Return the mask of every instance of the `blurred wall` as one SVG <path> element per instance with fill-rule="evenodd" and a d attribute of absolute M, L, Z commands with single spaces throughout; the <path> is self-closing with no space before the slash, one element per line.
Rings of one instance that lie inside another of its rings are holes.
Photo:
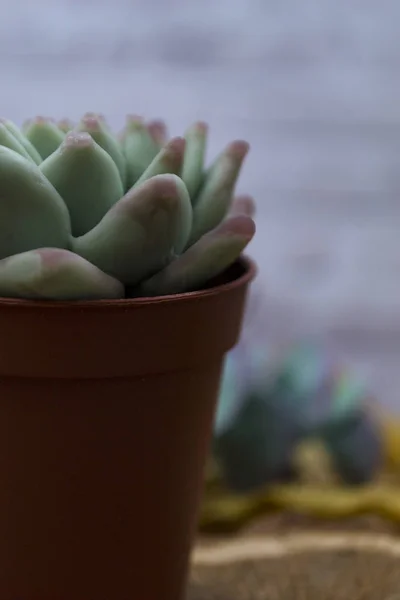
<path fill-rule="evenodd" d="M 253 146 L 239 187 L 254 193 L 258 202 L 258 236 L 251 249 L 260 264 L 259 286 L 266 289 L 265 326 L 274 341 L 301 333 L 316 333 L 335 347 L 365 374 L 384 402 L 396 407 L 400 384 L 400 250 L 399 237 L 400 215 L 400 52 L 399 29 L 400 3 L 396 0 L 208 0 L 196 2 L 180 0 L 37 0 L 16 0 L 3 10 L 0 22 L 1 113 L 20 121 L 33 114 L 77 117 L 86 110 L 101 110 L 119 127 L 126 112 L 166 117 L 173 133 L 180 133 L 190 120 L 202 117 L 212 123 L 211 153 L 231 138 L 245 137 Z"/>

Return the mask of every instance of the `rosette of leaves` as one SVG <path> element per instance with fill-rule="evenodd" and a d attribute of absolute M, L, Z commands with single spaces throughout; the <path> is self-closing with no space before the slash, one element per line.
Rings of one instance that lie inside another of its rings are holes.
<path fill-rule="evenodd" d="M 0 120 L 0 297 L 67 300 L 105 299 L 182 293 L 199 289 L 235 262 L 254 235 L 254 201 L 248 196 L 234 197 L 235 185 L 249 145 L 241 140 L 231 142 L 206 169 L 205 162 L 207 127 L 204 123 L 194 123 L 183 137 L 168 139 L 164 122 L 145 122 L 142 118 L 129 116 L 122 134 L 115 136 L 102 115 L 87 113 L 77 125 L 67 120 L 59 122 L 39 117 L 26 122 L 21 129 L 7 119 Z"/>
<path fill-rule="evenodd" d="M 334 472 L 347 485 L 364 484 L 371 481 L 381 470 L 384 454 L 384 438 L 381 424 L 370 405 L 368 389 L 358 379 L 356 375 L 339 364 L 323 349 L 306 341 L 295 344 L 277 365 L 269 361 L 269 346 L 256 339 L 246 343 L 242 339 L 228 354 L 225 361 L 214 428 L 214 455 L 221 474 L 229 489 L 238 492 L 251 492 L 271 483 L 287 481 L 295 478 L 297 470 L 294 458 L 302 442 L 318 440 L 327 453 Z"/>

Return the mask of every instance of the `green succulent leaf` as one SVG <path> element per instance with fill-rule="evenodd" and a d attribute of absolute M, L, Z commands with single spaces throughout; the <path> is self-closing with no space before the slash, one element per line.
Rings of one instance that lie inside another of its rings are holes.
<path fill-rule="evenodd" d="M 147 180 L 157 175 L 166 174 L 172 174 L 179 175 L 182 169 L 185 149 L 185 141 L 183 138 L 177 137 L 172 139 L 161 149 L 141 176 L 134 185 L 135 187 L 140 185 Z"/>
<path fill-rule="evenodd" d="M 87 113 L 76 127 L 76 131 L 85 132 L 89 133 L 96 143 L 106 151 L 114 161 L 118 169 L 124 189 L 127 182 L 127 170 L 126 161 L 120 145 L 119 143 L 107 126 L 105 122 L 101 117 L 92 115 L 91 113 Z"/>
<path fill-rule="evenodd" d="M 35 148 L 43 160 L 47 158 L 51 154 L 58 148 L 64 139 L 65 135 L 51 119 L 47 119 L 43 117 L 36 117 L 36 118 L 28 122 L 24 126 L 24 132 L 26 137 Z"/>
<path fill-rule="evenodd" d="M 122 145 L 126 160 L 127 170 L 127 188 L 132 187 L 139 179 L 159 152 L 160 145 L 154 137 L 154 131 L 152 135 L 141 117 L 129 116 L 127 122 L 122 138 Z"/>
<path fill-rule="evenodd" d="M 24 135 L 25 135 L 27 130 L 31 125 L 33 120 L 34 119 L 31 118 L 27 119 L 22 123 L 21 130 Z"/>
<path fill-rule="evenodd" d="M 228 212 L 229 216 L 244 215 L 251 217 L 254 217 L 256 212 L 256 207 L 255 202 L 252 196 L 246 194 L 242 194 L 235 197 L 230 208 Z"/>
<path fill-rule="evenodd" d="M 153 177 L 139 186 L 133 188 L 107 213 L 99 224 L 85 235 L 74 240 L 73 250 L 85 258 L 105 272 L 128 285 L 133 285 L 150 276 L 167 265 L 175 255 L 182 251 L 187 241 L 191 226 L 192 208 L 186 187 L 178 177 L 170 174 Z"/>
<path fill-rule="evenodd" d="M 53 154 L 48 157 L 40 166 L 42 172 L 55 188 L 63 199 L 68 208 L 71 218 L 72 232 L 74 236 L 81 236 L 97 225 L 106 213 L 122 196 L 124 191 L 121 179 L 116 165 L 108 153 L 96 143 L 88 133 L 79 133 L 71 132 Z"/>
<path fill-rule="evenodd" d="M 0 259 L 8 256 L 44 246 L 64 248 L 70 248 L 71 242 L 70 217 L 66 206 L 59 194 L 35 164 L 11 149 L 0 147 Z"/>
<path fill-rule="evenodd" d="M 57 126 L 65 135 L 74 129 L 75 125 L 73 121 L 67 118 L 64 118 L 57 122 Z"/>
<path fill-rule="evenodd" d="M 245 215 L 235 215 L 228 218 L 216 228 L 203 236 L 193 245 L 161 271 L 143 283 L 135 290 L 131 291 L 131 295 L 150 296 L 182 293 L 201 289 L 209 281 L 221 273 L 235 261 L 253 238 L 255 231 L 255 225 L 252 219 Z"/>
<path fill-rule="evenodd" d="M 164 121 L 158 119 L 147 122 L 146 126 L 151 138 L 152 138 L 158 148 L 159 149 L 167 143 L 168 134 L 166 125 Z"/>
<path fill-rule="evenodd" d="M 249 149 L 247 142 L 241 141 L 236 141 L 229 144 L 219 157 L 215 161 L 208 171 L 205 178 L 204 182 L 194 203 L 193 220 L 193 227 L 190 238 L 190 244 L 192 244 L 208 231 L 214 228 L 220 223 L 227 213 L 231 203 L 236 182 L 239 175 L 242 164 Z"/>
<path fill-rule="evenodd" d="M 185 135 L 186 145 L 182 171 L 182 178 L 190 194 L 191 198 L 195 197 L 203 181 L 204 175 L 204 168 L 208 128 L 206 123 L 201 122 L 197 122 L 189 128 Z"/>
<path fill-rule="evenodd" d="M 14 137 L 25 150 L 29 156 L 36 164 L 40 164 L 42 160 L 40 155 L 31 143 L 25 136 L 19 128 L 11 121 L 6 119 L 2 119 L 1 122 L 6 128 Z M 17 151 L 19 151 L 16 148 L 12 148 Z M 19 153 L 26 156 L 26 154 Z"/>
<path fill-rule="evenodd" d="M 69 251 L 53 248 L 42 248 L 14 255 L 0 261 L 0 297 L 54 300 L 77 300 L 116 299 L 124 297 L 124 287 L 120 282 L 105 274 L 96 267 L 81 257 Z"/>
<path fill-rule="evenodd" d="M 0 122 L 0 146 L 10 149 L 16 152 L 31 162 L 33 162 L 29 154 L 26 150 L 13 134 L 9 130 L 4 124 Z"/>

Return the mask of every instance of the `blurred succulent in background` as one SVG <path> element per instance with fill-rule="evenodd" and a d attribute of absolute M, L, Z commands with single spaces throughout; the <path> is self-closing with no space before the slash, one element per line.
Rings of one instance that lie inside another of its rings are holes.
<path fill-rule="evenodd" d="M 246 196 L 234 198 L 234 188 L 249 145 L 243 141 L 234 141 L 205 169 L 207 126 L 203 123 L 194 123 L 183 138 L 178 137 L 168 140 L 165 125 L 159 121 L 145 123 L 140 117 L 128 117 L 125 129 L 119 137 L 114 135 L 103 116 L 88 112 L 77 125 L 65 120 L 58 122 L 40 117 L 27 121 L 20 130 L 13 122 L 3 119 L 0 123 L 0 297 L 66 299 L 116 298 L 173 294 L 200 289 L 234 262 L 255 234 L 253 199 Z"/>
<path fill-rule="evenodd" d="M 369 410 L 367 392 L 354 375 L 341 367 L 325 352 L 313 344 L 305 343 L 294 344 L 279 362 L 272 361 L 266 343 L 242 341 L 226 357 L 214 430 L 213 452 L 223 477 L 229 488 L 238 492 L 251 491 L 271 483 L 295 478 L 294 458 L 296 449 L 304 439 L 319 439 L 328 451 L 336 473 L 346 484 L 362 484 L 372 479 L 381 466 L 383 457 L 383 436 L 379 423 Z"/>
<path fill-rule="evenodd" d="M 250 345 L 240 342 L 226 357 L 214 429 L 213 451 L 225 483 L 232 491 L 245 492 L 260 488 L 269 483 L 285 480 L 291 475 L 291 460 L 295 446 L 299 439 L 298 413 L 289 402 L 292 398 L 275 397 L 267 382 L 260 383 L 260 374 L 266 375 L 269 368 L 269 356 L 265 344 Z"/>

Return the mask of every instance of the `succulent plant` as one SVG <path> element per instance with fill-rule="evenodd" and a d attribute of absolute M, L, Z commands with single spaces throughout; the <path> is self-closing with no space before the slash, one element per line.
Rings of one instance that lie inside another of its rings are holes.
<path fill-rule="evenodd" d="M 383 436 L 381 425 L 368 408 L 368 391 L 353 373 L 347 371 L 322 349 L 307 342 L 295 344 L 277 365 L 271 360 L 268 345 L 255 340 L 246 342 L 242 339 L 228 354 L 225 361 L 214 428 L 213 453 L 223 478 L 230 489 L 239 492 L 251 491 L 273 482 L 285 480 L 295 475 L 294 452 L 302 440 L 318 439 L 327 450 L 336 474 L 347 484 L 361 484 L 372 480 L 382 464 L 383 450 Z"/>
<path fill-rule="evenodd" d="M 172 294 L 200 289 L 234 262 L 253 237 L 255 229 L 253 220 L 254 202 L 250 196 L 234 196 L 234 190 L 241 167 L 248 150 L 248 144 L 241 140 L 230 143 L 206 170 L 204 165 L 208 132 L 205 123 L 194 123 L 183 136 L 168 140 L 165 124 L 160 121 L 145 122 L 142 118 L 129 116 L 123 132 L 118 136 L 113 133 L 103 116 L 88 112 L 76 125 L 66 119 L 58 122 L 40 117 L 27 121 L 21 129 L 6 119 L 0 121 L 0 296 L 7 297 L 70 300 L 78 299 L 117 298 Z"/>
<path fill-rule="evenodd" d="M 346 420 L 327 424 L 321 432 L 321 439 L 325 445 L 331 457 L 334 469 L 343 481 L 350 485 L 361 485 L 370 482 L 380 471 L 384 463 L 384 439 L 380 424 L 370 413 L 367 407 L 363 406 L 349 415 Z"/>
<path fill-rule="evenodd" d="M 213 452 L 223 480 L 229 489 L 238 493 L 252 492 L 274 482 L 287 480 L 292 474 L 292 460 L 296 445 L 300 442 L 302 433 L 299 412 L 293 409 L 293 399 L 291 394 L 275 394 L 275 390 L 269 388 L 264 379 L 270 368 L 268 347 L 258 343 L 246 344 L 241 340 L 228 354 L 225 361 L 214 428 Z"/>

